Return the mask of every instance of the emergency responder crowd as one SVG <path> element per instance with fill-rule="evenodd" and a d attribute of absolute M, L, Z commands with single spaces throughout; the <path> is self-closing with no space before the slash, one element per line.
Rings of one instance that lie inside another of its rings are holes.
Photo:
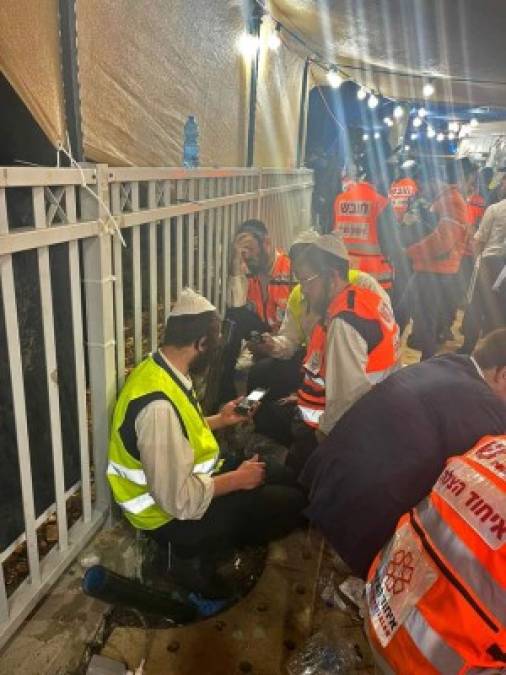
<path fill-rule="evenodd" d="M 506 178 L 499 183 L 495 203 L 486 208 L 475 167 L 464 161 L 421 167 L 405 166 L 385 197 L 374 185 L 371 175 L 351 183 L 335 200 L 333 233 L 302 232 L 287 254 L 275 247 L 263 222 L 249 219 L 238 228 L 232 245 L 226 320 L 231 328 L 225 344 L 216 308 L 200 294 L 185 288 L 168 316 L 162 346 L 134 368 L 118 398 L 112 423 L 108 475 L 114 498 L 131 524 L 171 551 L 171 572 L 179 584 L 206 599 L 228 597 L 232 591 L 218 572 L 218 560 L 237 547 L 266 543 L 312 521 L 356 575 L 368 580 L 366 630 L 379 667 L 386 673 L 461 673 L 504 672 L 506 658 Z M 222 456 L 214 431 L 252 419 L 258 431 L 287 447 L 284 464 L 259 455 L 238 460 Z M 220 358 L 220 411 L 205 418 L 193 387 L 191 376 L 202 373 Z M 458 308 L 465 304 L 461 352 L 435 355 L 451 328 Z M 245 416 L 235 387 L 246 373 L 246 392 L 261 388 L 268 391 L 257 409 Z M 410 322 L 409 345 L 421 351 L 421 363 L 401 368 L 399 341 Z"/>

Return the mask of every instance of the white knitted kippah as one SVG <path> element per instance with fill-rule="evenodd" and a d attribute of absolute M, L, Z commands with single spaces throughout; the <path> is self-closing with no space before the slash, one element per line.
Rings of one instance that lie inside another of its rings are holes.
<path fill-rule="evenodd" d="M 322 250 L 344 260 L 349 260 L 349 256 L 345 245 L 341 236 L 334 233 L 328 234 L 320 235 L 317 241 L 313 245 Z"/>
<path fill-rule="evenodd" d="M 216 307 L 203 296 L 190 288 L 184 288 L 181 292 L 179 297 L 172 309 L 169 316 L 196 315 L 212 311 L 216 311 Z"/>

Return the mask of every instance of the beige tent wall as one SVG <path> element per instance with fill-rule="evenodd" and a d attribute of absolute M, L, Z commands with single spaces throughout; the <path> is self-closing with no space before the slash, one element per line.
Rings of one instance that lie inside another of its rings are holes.
<path fill-rule="evenodd" d="M 257 100 L 255 149 L 254 162 L 256 166 L 285 167 L 296 167 L 300 101 L 304 60 L 295 52 L 287 48 L 283 43 L 277 51 L 270 51 L 267 45 L 268 37 L 275 28 L 267 17 L 262 23 L 261 36 L 261 46 Z"/>
<path fill-rule="evenodd" d="M 77 0 L 77 23 L 83 129 L 85 153 L 89 159 L 119 165 L 180 165 L 182 161 L 183 126 L 188 115 L 195 114 L 200 127 L 201 166 L 239 166 L 244 164 L 248 94 L 247 79 L 243 60 L 236 47 L 236 42 L 244 27 L 239 4 L 220 0 Z"/>
<path fill-rule="evenodd" d="M 31 113 L 51 142 L 56 146 L 59 140 L 65 140 L 65 118 L 59 44 L 58 0 L 0 0 L 0 69 Z"/>

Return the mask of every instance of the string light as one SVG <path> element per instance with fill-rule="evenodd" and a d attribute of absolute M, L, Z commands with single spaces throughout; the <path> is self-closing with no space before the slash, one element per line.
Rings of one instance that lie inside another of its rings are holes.
<path fill-rule="evenodd" d="M 436 138 L 437 142 L 441 142 L 444 141 L 445 136 L 443 135 L 445 134 L 441 133 L 442 132 L 438 133 Z"/>
<path fill-rule="evenodd" d="M 357 99 L 361 101 L 365 100 L 365 99 L 367 96 L 367 91 L 364 87 L 360 87 L 357 92 Z"/>
<path fill-rule="evenodd" d="M 338 72 L 334 70 L 329 70 L 327 74 L 327 79 L 329 84 L 332 88 L 336 89 L 340 87 L 344 80 Z"/>
<path fill-rule="evenodd" d="M 392 119 L 389 117 L 385 117 L 383 120 L 384 124 L 389 127 L 393 127 L 394 123 Z"/>
<path fill-rule="evenodd" d="M 435 88 L 432 82 L 428 82 L 424 84 L 423 89 L 423 94 L 424 98 L 430 98 L 435 92 Z"/>
<path fill-rule="evenodd" d="M 277 23 L 274 31 L 269 35 L 268 42 L 268 48 L 273 51 L 277 51 L 281 45 L 280 31 L 281 27 L 279 23 Z"/>
<path fill-rule="evenodd" d="M 419 128 L 422 124 L 422 119 L 418 117 L 416 117 L 413 119 L 413 123 L 412 123 L 414 128 Z"/>
<path fill-rule="evenodd" d="M 367 104 L 370 109 L 374 109 L 378 106 L 379 102 L 379 100 L 377 96 L 373 93 L 371 93 L 368 99 Z"/>
<path fill-rule="evenodd" d="M 404 110 L 402 106 L 398 105 L 394 108 L 393 113 L 393 115 L 395 119 L 399 119 L 403 117 L 404 113 Z"/>
<path fill-rule="evenodd" d="M 409 152 L 410 151 L 410 147 L 409 145 L 405 145 L 404 148 L 405 152 Z"/>
<path fill-rule="evenodd" d="M 479 123 L 477 119 L 476 118 L 472 118 L 469 123 L 471 128 L 475 128 L 478 127 Z"/>
<path fill-rule="evenodd" d="M 260 46 L 260 41 L 258 36 L 253 35 L 250 33 L 245 32 L 239 37 L 237 45 L 239 50 L 244 57 L 253 58 L 251 57 L 255 56 Z"/>
<path fill-rule="evenodd" d="M 427 115 L 427 111 L 425 108 L 421 107 L 418 111 L 418 117 L 423 118 L 425 118 Z"/>
<path fill-rule="evenodd" d="M 427 129 L 427 137 L 431 139 L 435 137 L 436 135 L 436 133 L 433 127 L 432 126 L 428 126 Z"/>
<path fill-rule="evenodd" d="M 448 129 L 449 131 L 454 133 L 458 133 L 460 127 L 459 126 L 458 122 L 454 121 L 451 121 L 448 125 Z"/>
<path fill-rule="evenodd" d="M 450 132 L 448 135 L 448 140 L 454 140 L 455 138 L 455 134 L 454 132 Z"/>
<path fill-rule="evenodd" d="M 414 132 L 415 133 L 412 133 L 410 137 L 412 141 L 418 139 L 418 133 Z"/>
<path fill-rule="evenodd" d="M 374 139 L 379 140 L 381 136 L 380 132 L 376 131 L 374 134 Z"/>
<path fill-rule="evenodd" d="M 368 133 L 364 133 L 362 137 L 363 142 L 364 141 L 368 141 L 369 139 L 369 135 Z"/>

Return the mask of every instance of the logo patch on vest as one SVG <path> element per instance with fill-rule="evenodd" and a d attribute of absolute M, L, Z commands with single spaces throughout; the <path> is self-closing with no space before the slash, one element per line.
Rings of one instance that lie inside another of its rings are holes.
<path fill-rule="evenodd" d="M 339 212 L 343 215 L 369 215 L 371 208 L 371 203 L 367 201 L 341 201 L 339 204 Z"/>
<path fill-rule="evenodd" d="M 479 464 L 480 464 L 497 475 L 501 479 L 506 480 L 506 441 L 498 438 L 475 449 L 466 455 Z"/>
<path fill-rule="evenodd" d="M 370 620 L 383 647 L 387 646 L 412 609 L 431 587 L 438 577 L 437 572 L 428 561 L 418 538 L 414 536 L 410 526 L 406 523 L 396 531 L 391 543 L 384 554 L 373 579 L 367 584 L 366 589 Z"/>
<path fill-rule="evenodd" d="M 506 541 L 506 500 L 503 493 L 488 480 L 472 468 L 460 460 L 454 460 L 443 472 L 434 487 L 434 491 L 442 497 L 468 524 L 491 549 L 498 550 Z"/>

